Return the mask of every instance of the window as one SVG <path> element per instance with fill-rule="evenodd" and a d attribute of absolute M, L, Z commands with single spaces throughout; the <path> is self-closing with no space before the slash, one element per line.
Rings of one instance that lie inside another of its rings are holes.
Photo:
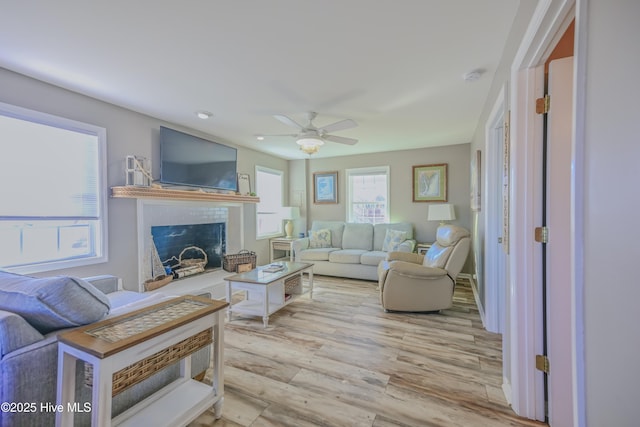
<path fill-rule="evenodd" d="M 0 103 L 0 146 L 3 152 L 0 162 L 0 267 L 22 273 L 27 273 L 79 266 L 106 261 L 106 217 L 104 160 L 106 149 L 106 131 L 102 128 L 5 104 Z"/>
<path fill-rule="evenodd" d="M 282 235 L 282 218 L 280 213 L 283 203 L 283 173 L 284 172 L 259 166 L 256 166 L 256 192 L 260 200 L 256 208 L 256 239 Z"/>
<path fill-rule="evenodd" d="M 346 169 L 347 183 L 347 217 L 349 222 L 378 224 L 379 223 L 389 223 L 389 166 L 352 169 Z"/>

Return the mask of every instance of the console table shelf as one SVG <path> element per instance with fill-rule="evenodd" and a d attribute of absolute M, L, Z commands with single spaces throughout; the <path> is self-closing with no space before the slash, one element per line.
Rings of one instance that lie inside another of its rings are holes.
<path fill-rule="evenodd" d="M 158 199 L 173 200 L 196 201 L 226 202 L 247 203 L 257 203 L 260 201 L 259 197 L 253 196 L 244 196 L 235 194 L 217 193 L 213 193 L 202 190 L 183 190 L 153 187 L 131 186 L 117 186 L 111 188 L 113 198 Z"/>

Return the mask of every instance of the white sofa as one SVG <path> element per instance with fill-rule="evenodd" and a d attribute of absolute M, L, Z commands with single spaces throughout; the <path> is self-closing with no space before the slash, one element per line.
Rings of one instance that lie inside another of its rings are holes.
<path fill-rule="evenodd" d="M 412 224 L 407 222 L 380 224 L 347 223 L 339 221 L 314 221 L 307 237 L 295 240 L 292 245 L 295 260 L 299 262 L 307 262 L 315 264 L 312 271 L 316 274 L 377 281 L 377 268 L 380 261 L 385 260 L 390 251 L 413 252 L 415 245 Z M 314 247 L 313 235 L 320 230 L 329 230 L 331 243 L 325 247 Z M 404 232 L 405 240 L 391 247 L 388 243 L 384 248 L 388 230 L 392 230 L 389 235 Z"/>

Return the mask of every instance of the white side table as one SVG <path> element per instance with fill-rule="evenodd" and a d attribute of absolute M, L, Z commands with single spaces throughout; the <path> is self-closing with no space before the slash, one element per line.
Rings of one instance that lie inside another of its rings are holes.
<path fill-rule="evenodd" d="M 91 426 L 109 426 L 113 425 L 134 426 L 144 425 L 163 426 L 183 425 L 194 420 L 203 412 L 213 406 L 216 419 L 221 417 L 224 384 L 223 377 L 224 310 L 229 303 L 200 297 L 184 296 L 73 330 L 59 336 L 58 353 L 57 406 L 64 409 L 56 414 L 56 426 L 73 426 L 74 410 L 91 411 Z M 149 364 L 168 366 L 179 361 L 181 377 L 111 420 L 112 396 L 134 384 L 147 378 L 157 371 L 143 368 Z M 92 396 L 91 407 L 74 408 L 75 398 L 76 359 L 92 364 Z M 212 345 L 214 370 L 212 387 L 191 378 L 191 354 L 207 345 Z"/>
<path fill-rule="evenodd" d="M 289 261 L 292 262 L 294 261 L 294 257 L 292 244 L 295 238 L 288 239 L 290 238 L 282 237 L 284 238 L 275 238 L 270 240 L 270 262 L 274 262 L 276 259 L 274 253 L 275 250 L 283 251 L 287 251 L 289 255 Z"/>

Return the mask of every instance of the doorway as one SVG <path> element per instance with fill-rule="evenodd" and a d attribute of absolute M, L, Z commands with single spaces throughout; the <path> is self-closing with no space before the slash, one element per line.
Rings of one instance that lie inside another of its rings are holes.
<path fill-rule="evenodd" d="M 511 253 L 509 257 L 508 296 L 508 333 L 511 338 L 510 347 L 505 349 L 505 356 L 510 362 L 511 404 L 517 414 L 542 421 L 546 418 L 544 373 L 536 369 L 536 355 L 544 355 L 544 303 L 549 301 L 543 294 L 543 246 L 536 241 L 534 229 L 543 225 L 543 200 L 547 197 L 543 194 L 542 183 L 545 178 L 543 163 L 543 116 L 536 113 L 536 99 L 544 97 L 545 63 L 565 31 L 571 24 L 576 13 L 574 1 L 550 1 L 541 7 L 533 21 L 540 23 L 538 28 L 533 28 L 521 46 L 513 65 L 512 130 L 512 154 L 510 160 L 512 166 L 510 216 Z M 582 410 L 574 391 L 581 378 L 575 378 L 575 349 L 578 338 L 572 334 L 564 337 L 564 344 L 571 356 L 569 372 L 564 372 L 561 366 L 554 368 L 550 362 L 550 375 L 569 386 L 570 401 L 562 407 L 562 396 L 549 384 L 549 406 L 553 405 L 579 418 Z M 570 295 L 568 301 L 561 302 L 563 307 L 549 305 L 549 317 L 563 310 L 565 317 L 553 321 L 549 328 L 549 343 L 559 336 L 555 322 L 560 322 L 572 332 L 574 316 L 572 309 L 575 302 Z M 551 185 L 549 192 L 560 196 L 573 203 L 573 189 L 567 190 Z M 574 268 L 570 251 L 557 259 L 570 276 Z M 562 161 L 562 167 L 568 169 L 569 184 L 573 175 L 571 167 L 575 154 L 571 149 L 567 160 Z M 563 284 L 570 294 L 574 285 L 571 278 Z M 574 116 L 567 120 L 570 130 L 577 127 Z M 574 214 L 569 208 L 569 228 L 573 225 Z M 568 84 L 571 90 L 580 86 L 577 81 Z M 562 425 L 559 420 L 550 419 L 551 425 Z M 568 239 L 569 246 L 576 236 L 570 233 Z M 554 232 L 549 229 L 549 242 Z"/>

